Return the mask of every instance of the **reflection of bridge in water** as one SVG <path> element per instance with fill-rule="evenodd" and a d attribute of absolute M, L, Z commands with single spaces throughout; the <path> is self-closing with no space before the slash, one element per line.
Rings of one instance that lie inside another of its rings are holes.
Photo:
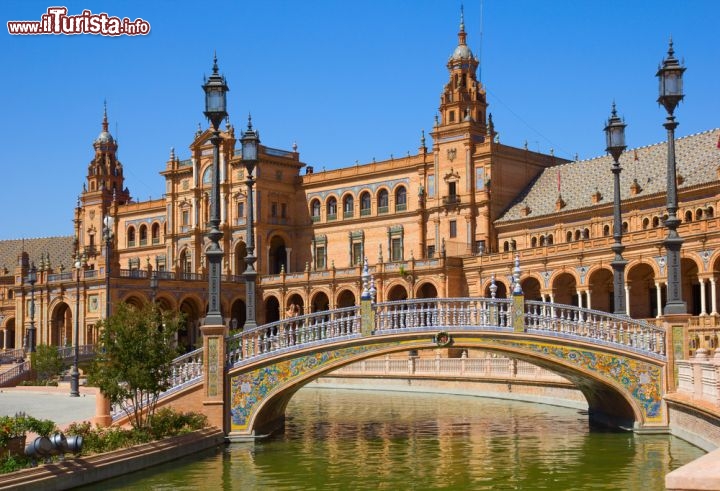
<path fill-rule="evenodd" d="M 667 337 L 664 328 L 646 322 L 577 307 L 525 300 L 521 294 L 508 299 L 470 298 L 410 300 L 373 304 L 367 299 L 357 306 L 299 316 L 264 325 L 226 338 L 223 327 L 204 327 L 204 347 L 176 360 L 174 385 L 163 397 L 164 403 L 181 405 L 186 409 L 196 406 L 223 423 L 230 436 L 240 438 L 267 433 L 282 426 L 285 408 L 294 393 L 305 384 L 343 366 L 374 357 L 398 352 L 446 347 L 484 350 L 531 363 L 552 371 L 573 382 L 587 399 L 591 422 L 648 431 L 666 429 L 668 422 L 667 409 L 662 399 L 668 385 Z"/>

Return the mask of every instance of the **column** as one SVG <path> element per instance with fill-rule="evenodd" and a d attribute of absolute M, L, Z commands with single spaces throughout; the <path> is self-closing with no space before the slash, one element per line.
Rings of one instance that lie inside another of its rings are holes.
<path fill-rule="evenodd" d="M 656 318 L 660 318 L 662 315 L 662 300 L 661 291 L 662 287 L 660 283 L 659 282 L 655 282 L 656 292 L 656 299 L 657 311 Z"/>
<path fill-rule="evenodd" d="M 714 277 L 709 279 L 711 288 L 711 315 L 718 315 L 717 308 L 716 285 L 716 281 Z"/>
<path fill-rule="evenodd" d="M 705 316 L 707 315 L 706 304 L 706 294 L 705 279 L 701 278 L 699 278 L 700 288 L 700 298 L 701 302 L 700 313 L 701 316 Z"/>
<path fill-rule="evenodd" d="M 285 269 L 286 273 L 290 273 L 292 271 L 290 270 L 291 258 L 292 248 L 290 248 L 286 247 L 286 262 Z"/>
<path fill-rule="evenodd" d="M 585 291 L 586 295 L 586 305 L 587 309 L 592 309 L 591 302 L 591 293 L 589 289 Z"/>
<path fill-rule="evenodd" d="M 626 283 L 625 288 L 625 294 L 626 310 L 625 314 L 629 316 L 630 314 L 630 285 Z"/>
<path fill-rule="evenodd" d="M 577 292 L 578 302 L 578 307 L 582 309 L 583 307 L 583 292 L 582 292 L 578 290 Z"/>

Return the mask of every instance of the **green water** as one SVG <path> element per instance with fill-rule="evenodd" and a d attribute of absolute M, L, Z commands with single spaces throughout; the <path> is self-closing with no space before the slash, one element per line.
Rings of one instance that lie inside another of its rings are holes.
<path fill-rule="evenodd" d="M 299 390 L 288 407 L 285 434 L 253 444 L 237 444 L 111 481 L 107 481 L 85 489 L 162 490 L 404 490 L 452 489 L 457 490 L 663 490 L 666 473 L 703 455 L 703 451 L 679 439 L 666 435 L 640 436 L 629 433 L 613 433 L 589 431 L 587 416 L 576 410 L 528 403 L 462 396 L 325 389 Z"/>

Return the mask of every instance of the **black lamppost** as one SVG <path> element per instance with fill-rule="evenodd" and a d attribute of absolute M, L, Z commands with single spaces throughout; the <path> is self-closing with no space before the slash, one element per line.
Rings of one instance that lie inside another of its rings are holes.
<path fill-rule="evenodd" d="M 150 279 L 151 299 L 152 304 L 154 309 L 158 286 L 158 282 L 157 273 L 156 271 L 152 271 Z"/>
<path fill-rule="evenodd" d="M 624 273 L 627 262 L 622 258 L 622 253 L 625 248 L 622 244 L 622 228 L 620 182 L 620 174 L 622 169 L 619 163 L 619 157 L 626 148 L 625 141 L 625 129 L 626 125 L 617 115 L 615 104 L 613 102 L 611 115 L 604 129 L 606 136 L 606 150 L 613 158 L 612 172 L 614 176 L 614 217 L 613 234 L 614 242 L 611 248 L 615 254 L 614 260 L 610 263 L 613 269 L 614 309 L 614 314 L 627 315 L 624 287 Z"/>
<path fill-rule="evenodd" d="M 219 129 L 220 122 L 227 117 L 226 95 L 229 89 L 223 76 L 218 73 L 217 56 L 214 56 L 213 72 L 202 87 L 205 92 L 205 109 L 204 113 L 212 125 L 214 135 L 209 139 L 213 145 L 213 159 L 209 230 L 207 235 L 210 240 L 210 244 L 206 252 L 209 273 L 208 304 L 208 312 L 205 319 L 204 325 L 223 325 L 223 319 L 221 311 L 221 278 L 223 251 L 220 245 L 220 240 L 223 234 L 219 228 L 220 222 L 219 175 L 219 146 L 221 139 Z"/>
<path fill-rule="evenodd" d="M 112 216 L 109 215 L 104 217 L 103 221 L 104 225 L 103 230 L 103 237 L 105 241 L 105 266 L 106 300 L 106 306 L 105 319 L 109 318 L 111 313 L 110 281 L 112 244 L 113 236 L 113 228 L 114 220 Z"/>
<path fill-rule="evenodd" d="M 672 39 L 669 44 L 668 53 L 656 75 L 659 79 L 659 92 L 658 103 L 664 106 L 668 114 L 666 121 L 663 125 L 667 130 L 668 140 L 667 181 L 667 206 L 668 218 L 664 221 L 668 232 L 664 244 L 667 254 L 667 300 L 664 311 L 664 315 L 687 314 L 687 307 L 682 298 L 680 251 L 683 241 L 677 231 L 680 221 L 677 216 L 678 203 L 677 196 L 674 130 L 678 126 L 673 113 L 678 104 L 684 97 L 683 93 L 682 78 L 685 67 L 681 66 L 674 56 Z"/>
<path fill-rule="evenodd" d="M 74 332 L 74 347 L 73 366 L 71 372 L 71 381 L 70 386 L 71 390 L 70 395 L 72 397 L 79 397 L 79 328 L 80 306 L 80 276 L 85 260 L 84 254 L 81 256 L 78 248 L 75 255 L 76 283 L 76 302 Z"/>
<path fill-rule="evenodd" d="M 34 287 L 37 280 L 37 270 L 33 262 L 29 270 L 27 279 L 31 286 L 30 318 L 30 325 L 28 329 L 28 352 L 35 352 L 36 344 L 36 332 L 34 320 L 35 311 L 34 292 Z"/>
<path fill-rule="evenodd" d="M 257 163 L 258 149 L 260 140 L 258 132 L 253 130 L 250 117 L 248 117 L 248 127 L 241 139 L 243 163 L 247 171 L 246 180 L 248 201 L 247 206 L 246 238 L 247 242 L 246 248 L 247 254 L 245 259 L 246 269 L 244 273 L 246 289 L 246 316 L 245 329 L 249 329 L 257 326 L 256 317 L 256 305 L 255 284 L 257 273 L 254 266 L 256 259 L 254 252 L 255 245 L 253 228 L 254 224 L 253 186 L 254 182 L 253 172 Z"/>

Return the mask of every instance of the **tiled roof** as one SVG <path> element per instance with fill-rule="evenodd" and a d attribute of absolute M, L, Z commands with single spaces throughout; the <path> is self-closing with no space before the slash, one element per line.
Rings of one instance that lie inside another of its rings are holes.
<path fill-rule="evenodd" d="M 525 218 L 521 210 L 528 206 L 530 210 L 527 218 L 534 218 L 557 213 L 556 204 L 558 197 L 558 182 L 560 182 L 560 193 L 566 205 L 560 212 L 576 210 L 593 206 L 591 195 L 599 191 L 602 197 L 598 204 L 613 203 L 613 192 L 612 157 L 608 155 L 591 159 L 567 163 L 545 169 L 539 176 L 513 203 L 496 222 L 500 223 Z M 720 164 L 720 150 L 718 146 L 720 128 L 675 139 L 677 173 L 684 178 L 678 189 L 718 180 L 717 168 Z M 666 191 L 667 142 L 657 144 L 626 150 L 619 159 L 623 170 L 620 177 L 621 197 L 624 201 L 632 196 L 630 189 L 635 178 L 641 189 L 636 198 Z"/>
<path fill-rule="evenodd" d="M 5 240 L 0 240 L 0 275 L 2 275 L 2 268 L 6 267 L 11 275 L 18 264 L 18 258 L 23 250 L 28 253 L 30 261 L 35 263 L 36 267 L 40 267 L 41 257 L 49 255 L 51 266 L 55 271 L 59 271 L 59 268 L 62 264 L 66 269 L 71 269 L 73 262 L 72 260 L 74 236 L 62 236 L 57 237 Z"/>

